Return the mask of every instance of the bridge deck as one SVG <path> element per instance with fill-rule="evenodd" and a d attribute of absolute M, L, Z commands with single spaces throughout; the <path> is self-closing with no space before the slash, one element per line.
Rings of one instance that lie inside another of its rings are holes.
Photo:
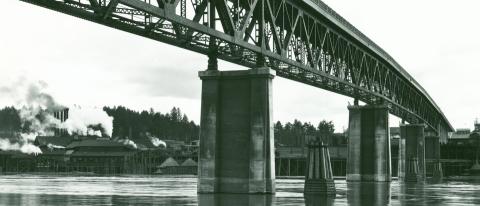
<path fill-rule="evenodd" d="M 128 32 L 207 55 L 213 65 L 218 58 L 251 68 L 267 66 L 277 71 L 277 75 L 337 93 L 359 99 L 368 104 L 386 103 L 391 113 L 411 123 L 424 123 L 441 136 L 446 136 L 453 128 L 443 113 L 426 91 L 387 53 L 324 3 L 318 0 L 194 0 L 190 1 L 182 0 L 166 1 L 162 0 L 21 0 L 27 2 Z"/>

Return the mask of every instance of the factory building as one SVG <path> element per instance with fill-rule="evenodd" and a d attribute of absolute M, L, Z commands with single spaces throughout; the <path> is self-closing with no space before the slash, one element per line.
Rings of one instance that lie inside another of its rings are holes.
<path fill-rule="evenodd" d="M 15 151 L 0 151 L 0 173 L 65 173 L 69 174 L 96 175 L 101 174 L 106 175 L 129 174 L 153 174 L 157 169 L 157 167 L 169 157 L 174 156 L 176 159 L 183 160 L 190 158 L 197 159 L 191 155 L 175 156 L 175 151 L 170 150 L 163 148 L 158 148 L 148 147 L 138 143 L 136 148 L 124 141 L 112 139 L 86 136 L 53 136 L 43 137 L 41 136 L 36 139 L 34 144 L 40 148 L 43 153 L 35 155 L 30 155 Z"/>

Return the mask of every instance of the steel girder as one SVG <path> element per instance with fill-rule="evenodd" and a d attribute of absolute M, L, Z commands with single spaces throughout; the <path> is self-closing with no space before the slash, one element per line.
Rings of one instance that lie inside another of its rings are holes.
<path fill-rule="evenodd" d="M 252 68 L 267 66 L 277 71 L 277 75 L 337 93 L 359 99 L 368 104 L 384 103 L 388 105 L 391 113 L 411 123 L 424 123 L 441 136 L 454 130 L 439 108 L 422 87 L 398 64 L 384 51 L 320 0 L 20 0 L 128 32 L 210 56 L 209 68 L 216 68 L 216 58 Z"/>

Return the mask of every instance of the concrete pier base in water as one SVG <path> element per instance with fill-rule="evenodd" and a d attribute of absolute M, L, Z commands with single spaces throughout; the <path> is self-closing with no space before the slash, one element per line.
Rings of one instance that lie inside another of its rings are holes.
<path fill-rule="evenodd" d="M 400 127 L 399 155 L 398 168 L 398 175 L 399 181 L 418 182 L 424 181 L 426 177 L 425 168 L 425 149 L 424 124 L 401 124 Z"/>
<path fill-rule="evenodd" d="M 388 107 L 383 105 L 367 105 L 365 106 L 349 106 L 349 116 L 348 145 L 347 170 L 347 181 L 366 181 L 387 182 L 391 181 L 391 155 L 388 118 Z"/>
<path fill-rule="evenodd" d="M 443 179 L 443 174 L 442 165 L 439 159 L 438 161 L 433 164 L 433 168 L 432 181 L 437 182 L 441 182 Z"/>
<path fill-rule="evenodd" d="M 315 194 L 329 196 L 335 196 L 335 185 L 333 177 L 328 147 L 321 142 L 317 141 L 313 141 L 308 144 L 307 169 L 305 178 L 304 193 L 307 194 Z"/>
<path fill-rule="evenodd" d="M 419 174 L 419 165 L 416 157 L 409 157 L 405 162 L 405 171 L 404 169 L 405 175 L 401 178 L 401 180 L 399 176 L 400 181 L 407 182 L 421 182 L 422 180 Z"/>
<path fill-rule="evenodd" d="M 440 138 L 436 136 L 432 135 L 429 135 L 425 137 L 425 152 L 426 164 L 428 169 L 427 173 L 431 176 L 433 181 L 438 182 L 442 180 L 443 178 L 443 172 L 441 163 L 440 158 L 440 141 L 439 143 Z"/>
<path fill-rule="evenodd" d="M 275 193 L 274 143 L 272 117 L 272 80 L 275 75 L 274 71 L 267 68 L 239 71 L 224 71 L 210 70 L 198 72 L 202 82 L 202 94 L 199 162 L 197 190 L 200 193 Z"/>

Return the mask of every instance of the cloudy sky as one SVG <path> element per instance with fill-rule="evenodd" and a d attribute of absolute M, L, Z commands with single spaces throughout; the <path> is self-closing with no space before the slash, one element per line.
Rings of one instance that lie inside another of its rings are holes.
<path fill-rule="evenodd" d="M 201 82 L 197 76 L 197 72 L 206 68 L 207 60 L 205 56 L 55 12 L 14 0 L 0 1 L 0 24 L 2 28 L 0 34 L 0 86 L 11 86 L 20 79 L 27 81 L 45 81 L 48 85 L 48 91 L 63 105 L 80 105 L 90 107 L 109 105 L 124 105 L 137 110 L 153 108 L 157 111 L 167 112 L 174 106 L 178 106 L 192 119 L 199 123 Z M 480 68 L 480 27 L 478 27 L 480 1 L 474 0 L 450 1 L 444 0 L 390 0 L 325 0 L 325 2 L 393 56 L 429 93 L 444 112 L 455 128 L 472 128 L 474 119 L 480 116 L 479 108 L 480 98 L 479 90 Z M 274 120 L 291 121 L 295 118 L 317 124 L 321 119 L 333 120 L 338 132 L 347 126 L 348 120 L 347 102 L 352 100 L 343 96 L 277 77 L 274 81 Z M 6 95 L 0 95 L 0 106 L 12 105 L 14 97 Z M 247 68 L 220 61 L 219 69 L 227 70 Z M 390 125 L 397 125 L 399 120 L 393 117 Z"/>

